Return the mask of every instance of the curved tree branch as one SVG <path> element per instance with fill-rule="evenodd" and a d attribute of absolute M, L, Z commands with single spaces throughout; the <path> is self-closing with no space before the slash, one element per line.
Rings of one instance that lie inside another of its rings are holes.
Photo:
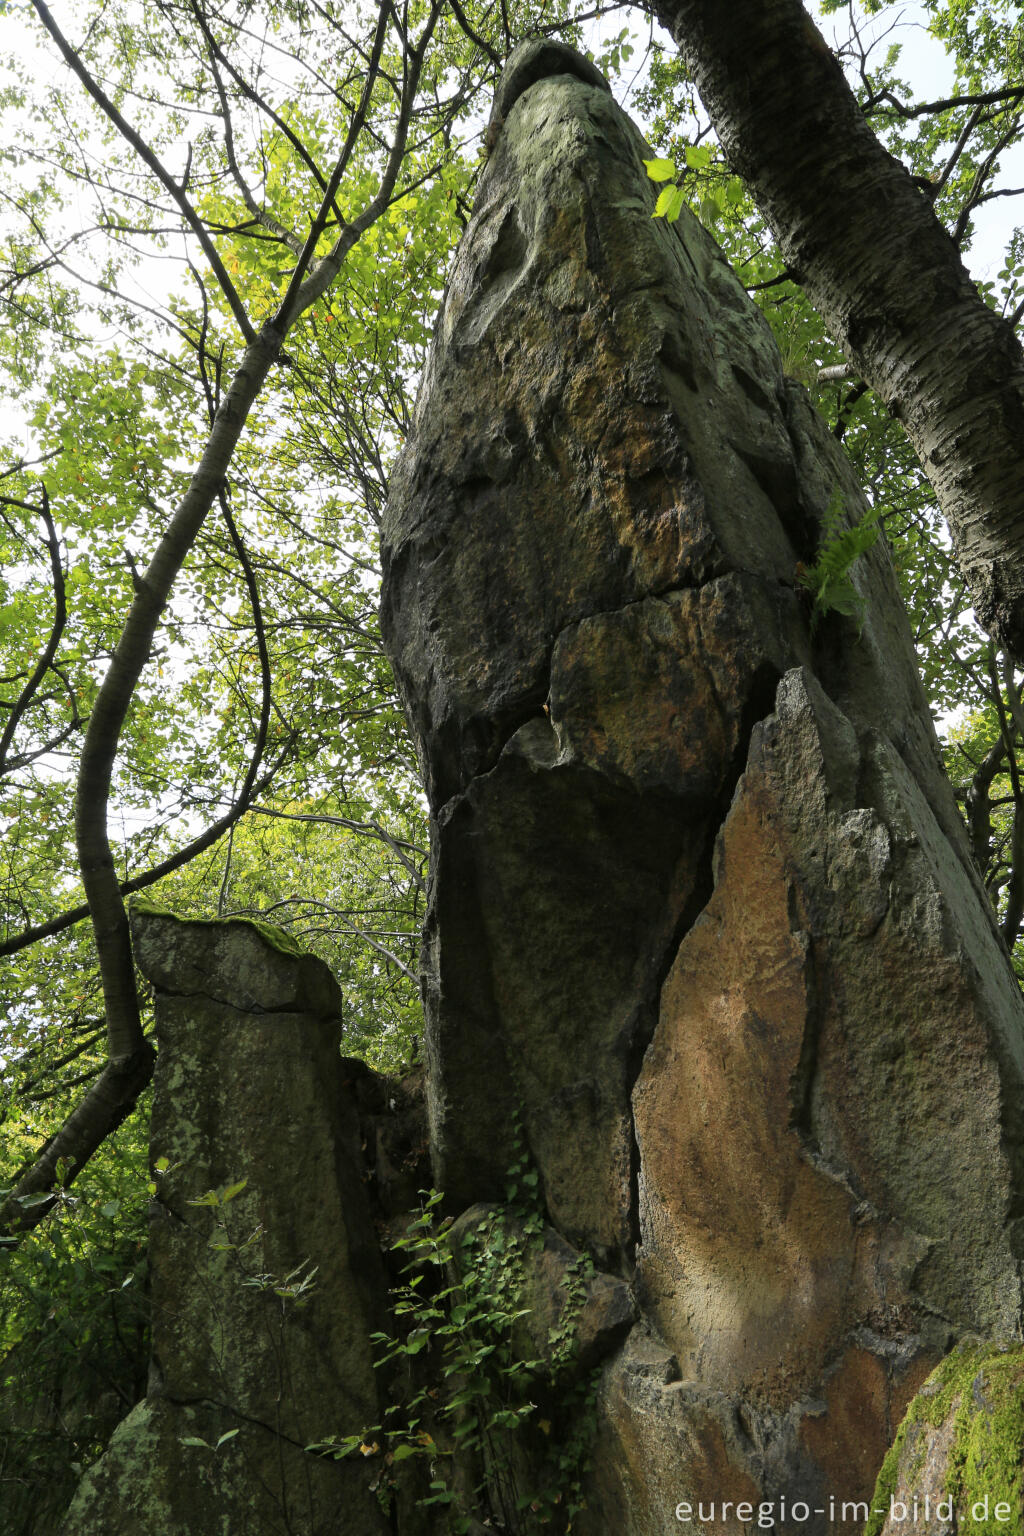
<path fill-rule="evenodd" d="M 433 0 L 416 46 L 406 46 L 400 112 L 376 196 L 357 218 L 342 226 L 331 252 L 317 260 L 316 248 L 335 211 L 334 200 L 369 111 L 392 10 L 381 5 L 364 90 L 287 289 L 275 315 L 255 334 L 242 309 L 236 317 L 249 341 L 233 379 L 219 402 L 201 460 L 145 571 L 135 582 L 135 597 L 90 716 L 83 747 L 75 801 L 75 830 L 81 876 L 96 939 L 107 1024 L 108 1064 L 82 1102 L 0 1208 L 0 1230 L 16 1230 L 39 1220 L 50 1204 L 42 1198 L 26 1209 L 21 1201 L 49 1190 L 60 1175 L 65 1183 L 75 1176 L 101 1142 L 128 1114 L 152 1073 L 152 1049 L 143 1036 L 123 891 L 152 881 L 119 882 L 106 826 L 112 775 L 128 711 L 175 581 L 216 497 L 220 499 L 251 592 L 259 632 L 259 599 L 248 558 L 230 516 L 225 493 L 227 473 L 243 428 L 293 323 L 332 284 L 348 252 L 391 203 L 401 166 L 425 53 L 441 12 L 441 0 Z M 32 3 L 82 84 L 175 198 L 218 272 L 219 259 L 188 200 L 143 141 L 107 99 L 52 20 L 43 0 Z M 269 665 L 264 644 L 260 655 L 265 687 L 258 746 L 261 752 L 269 714 Z M 34 933 L 52 932 L 74 920 L 67 914 Z M 238 818 L 229 812 L 208 842 Z M 7 953 L 29 941 L 24 934 L 4 947 Z M 242 306 L 230 284 L 225 290 L 233 308 Z M 251 792 L 256 768 L 251 766 L 246 782 Z"/>
<path fill-rule="evenodd" d="M 144 890 L 169 874 L 183 867 L 210 848 L 235 825 L 252 806 L 252 802 L 271 784 L 282 763 L 280 758 L 253 786 L 249 800 L 237 799 L 226 814 L 210 825 L 204 832 L 173 854 L 146 870 L 119 883 L 118 889 L 122 897 Z M 27 928 L 0 943 L 0 957 L 20 952 L 35 943 L 63 932 L 89 916 L 88 903 L 82 903 L 45 922 Z"/>
<path fill-rule="evenodd" d="M 143 138 L 127 121 L 95 80 L 79 54 L 61 32 L 44 0 L 32 0 L 33 7 L 44 27 L 53 39 L 65 60 L 88 93 L 173 199 L 199 243 L 223 291 L 240 330 L 250 347 L 257 339 L 243 304 L 201 219 L 185 194 L 184 187 L 173 178 Z"/>

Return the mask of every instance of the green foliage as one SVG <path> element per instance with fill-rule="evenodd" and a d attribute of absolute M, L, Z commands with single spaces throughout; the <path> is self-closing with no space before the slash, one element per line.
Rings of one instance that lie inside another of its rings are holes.
<path fill-rule="evenodd" d="M 952 1441 L 943 1493 L 952 1499 L 957 1519 L 980 1534 L 1009 1530 L 1024 1505 L 1021 1464 L 1024 1459 L 1024 1374 L 1020 1350 L 966 1340 L 946 1357 L 911 1403 L 879 1473 L 864 1536 L 879 1536 L 891 1498 L 895 1493 L 900 1464 L 908 1440 L 921 1426 L 940 1427 L 952 1417 Z M 999 1504 L 1008 1507 L 1009 1519 L 994 1514 Z"/>
<path fill-rule="evenodd" d="M 17 1246 L 0 1252 L 0 1531 L 3 1536 L 30 1536 L 55 1521 L 68 1502 L 81 1472 L 99 1456 L 116 1424 L 144 1391 L 148 1362 L 148 1310 L 145 1286 L 147 1203 L 144 1134 L 147 1105 L 142 1105 L 91 1165 L 73 1191 L 61 1190 L 47 1219 Z"/>
<path fill-rule="evenodd" d="M 678 171 L 675 161 L 659 157 L 644 161 L 649 178 L 656 183 L 670 182 L 659 194 L 652 218 L 664 217 L 669 224 L 677 220 L 684 205 L 697 206 L 705 222 L 713 226 L 728 207 L 734 207 L 742 196 L 742 184 L 738 178 L 732 176 L 724 185 L 713 177 L 697 202 L 688 194 L 682 178 L 689 172 L 696 171 L 707 172 L 713 165 L 713 148 L 709 145 L 687 144 L 684 149 L 684 170 Z"/>
<path fill-rule="evenodd" d="M 507 1206 L 488 1209 L 454 1241 L 451 1221 L 440 1216 L 443 1194 L 424 1191 L 422 1208 L 393 1249 L 406 1260 L 400 1281 L 391 1294 L 396 1333 L 375 1333 L 376 1364 L 390 1382 L 393 1400 L 381 1425 L 309 1447 L 325 1455 L 381 1458 L 375 1486 L 385 1504 L 396 1494 L 404 1462 L 424 1468 L 419 1504 L 446 1507 L 449 1531 L 460 1536 L 482 1512 L 518 1536 L 541 1530 L 569 1532 L 583 1505 L 582 1484 L 596 1427 L 594 1378 L 580 1378 L 576 1362 L 578 1319 L 594 1269 L 586 1254 L 563 1277 L 568 1299 L 547 1341 L 544 1361 L 524 1357 L 524 1260 L 544 1243 L 538 1176 L 520 1136 L 520 1151 L 506 1178 Z"/>
<path fill-rule="evenodd" d="M 872 507 L 857 523 L 849 524 L 838 485 L 834 490 L 822 521 L 822 535 L 817 557 L 811 565 L 801 565 L 798 569 L 798 582 L 811 595 L 814 621 L 821 616 L 833 612 L 855 619 L 862 628 L 864 617 L 864 603 L 849 574 L 853 563 L 875 544 L 878 536 L 880 508 Z"/>
<path fill-rule="evenodd" d="M 512 1345 L 514 1324 L 525 1314 L 515 1301 L 521 1279 L 521 1253 L 498 1216 L 489 1213 L 464 1239 L 457 1256 L 453 1250 L 450 1221 L 439 1219 L 438 1210 L 444 1196 L 432 1190 L 394 1249 L 406 1258 L 403 1282 L 392 1293 L 392 1312 L 402 1331 L 396 1335 L 374 1334 L 378 1367 L 413 1366 L 406 1374 L 409 1392 L 391 1406 L 388 1423 L 311 1448 L 334 1455 L 384 1455 L 384 1488 L 391 1481 L 390 1469 L 413 1457 L 427 1459 L 430 1489 L 419 1500 L 423 1506 L 452 1505 L 452 1531 L 467 1531 L 471 1518 L 450 1474 L 438 1470 L 459 1456 L 475 1461 L 496 1448 L 497 1431 L 514 1431 L 536 1407 L 530 1396 L 538 1362 L 517 1360 Z M 414 1370 L 419 1356 L 430 1361 L 426 1371 Z"/>

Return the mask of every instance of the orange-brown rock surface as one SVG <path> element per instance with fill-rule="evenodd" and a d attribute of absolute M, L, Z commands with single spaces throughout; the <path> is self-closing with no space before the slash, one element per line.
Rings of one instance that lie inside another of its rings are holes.
<path fill-rule="evenodd" d="M 778 1532 L 846 1531 L 840 1503 L 867 1497 L 905 1407 L 928 1372 L 963 1332 L 1004 1335 L 1020 1327 L 1024 1012 L 946 783 L 884 542 L 852 567 L 864 621 L 809 612 L 797 568 L 815 557 L 829 505 L 856 520 L 866 506 L 837 447 L 782 369 L 770 332 L 708 235 L 685 211 L 674 227 L 654 220 L 642 140 L 587 67 L 549 47 L 513 59 L 475 210 L 451 274 L 410 440 L 394 479 L 385 528 L 384 631 L 419 748 L 434 819 L 431 903 L 425 946 L 429 1110 L 435 1175 L 454 1209 L 500 1199 L 518 1115 L 541 1176 L 550 1224 L 633 1287 L 640 1320 L 603 1370 L 589 1506 L 579 1527 L 594 1536 L 650 1536 L 674 1528 L 676 1506 L 727 1501 L 705 1530 L 749 1529 L 738 1509 L 768 1507 Z"/>

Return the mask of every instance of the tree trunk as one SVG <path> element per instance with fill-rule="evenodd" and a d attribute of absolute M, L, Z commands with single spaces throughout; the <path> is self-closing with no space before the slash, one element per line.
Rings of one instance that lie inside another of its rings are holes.
<path fill-rule="evenodd" d="M 1024 353 L 1012 327 L 985 305 L 926 195 L 875 137 L 832 54 L 799 0 L 655 0 L 654 11 L 676 40 L 732 167 L 748 182 L 790 267 L 857 370 L 903 423 L 942 508 L 979 620 L 1020 661 L 1024 655 Z"/>

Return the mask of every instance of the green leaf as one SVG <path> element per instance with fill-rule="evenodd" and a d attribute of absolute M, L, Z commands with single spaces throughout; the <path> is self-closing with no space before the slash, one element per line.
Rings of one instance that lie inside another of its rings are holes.
<path fill-rule="evenodd" d="M 221 1203 L 221 1198 L 217 1190 L 210 1190 L 197 1197 L 188 1200 L 186 1203 L 191 1206 L 213 1208 L 218 1207 Z"/>
<path fill-rule="evenodd" d="M 664 188 L 659 197 L 654 216 L 663 215 L 669 223 L 677 221 L 684 203 L 684 194 L 682 189 L 675 186 Z"/>
<path fill-rule="evenodd" d="M 654 158 L 649 160 L 645 159 L 643 162 L 647 170 L 648 177 L 654 182 L 663 182 L 675 178 L 677 173 L 675 164 L 672 160 L 665 158 Z"/>

